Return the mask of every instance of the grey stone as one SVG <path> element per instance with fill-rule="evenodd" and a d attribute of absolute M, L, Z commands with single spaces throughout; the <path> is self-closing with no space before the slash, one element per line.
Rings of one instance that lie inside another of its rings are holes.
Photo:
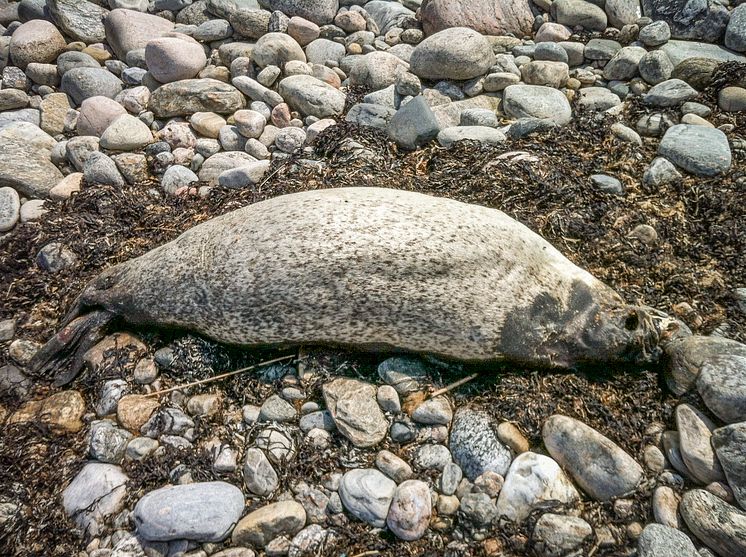
<path fill-rule="evenodd" d="M 138 535 L 149 541 L 192 540 L 199 542 L 220 542 L 226 538 L 244 510 L 244 497 L 240 490 L 233 485 L 223 482 L 201 482 L 196 483 L 163 487 L 148 493 L 139 500 L 134 509 L 134 520 Z"/>
<path fill-rule="evenodd" d="M 449 496 L 454 494 L 463 477 L 463 473 L 459 465 L 453 462 L 449 462 L 442 470 L 439 483 L 440 492 L 444 495 Z"/>
<path fill-rule="evenodd" d="M 376 465 L 382 472 L 395 481 L 399 483 L 411 478 L 413 473 L 411 468 L 405 461 L 389 451 L 383 450 L 376 455 Z"/>
<path fill-rule="evenodd" d="M 602 60 L 609 61 L 623 46 L 618 42 L 610 39 L 592 38 L 587 42 L 584 52 L 584 57 L 589 60 Z"/>
<path fill-rule="evenodd" d="M 297 418 L 297 411 L 290 403 L 281 398 L 278 394 L 273 394 L 261 406 L 259 417 L 259 421 L 275 421 L 279 422 L 292 421 Z"/>
<path fill-rule="evenodd" d="M 558 23 L 571 27 L 580 26 L 589 31 L 604 31 L 607 26 L 607 18 L 606 14 L 602 8 L 592 3 L 581 0 L 557 0 L 551 4 L 551 12 Z"/>
<path fill-rule="evenodd" d="M 580 496 L 570 480 L 555 461 L 548 457 L 532 452 L 525 452 L 516 457 L 505 476 L 505 481 L 500 492 L 497 503 L 498 514 L 516 522 L 522 522 L 527 518 L 533 509 L 548 501 L 557 501 L 565 505 L 572 505 L 580 501 Z"/>
<path fill-rule="evenodd" d="M 264 449 L 270 462 L 277 465 L 282 465 L 293 460 L 297 453 L 295 443 L 289 429 L 278 425 L 272 425 L 264 428 L 256 437 L 255 442 L 257 447 Z"/>
<path fill-rule="evenodd" d="M 112 121 L 102 134 L 100 140 L 100 146 L 105 149 L 120 151 L 133 151 L 141 149 L 153 141 L 153 137 L 148 127 L 139 119 L 134 116 L 128 114 L 124 114 Z"/>
<path fill-rule="evenodd" d="M 275 66 L 280 68 L 284 68 L 287 62 L 295 60 L 306 62 L 306 57 L 304 52 L 300 45 L 291 37 L 283 33 L 268 33 L 259 38 L 254 48 L 252 54 L 252 60 L 260 67 Z"/>
<path fill-rule="evenodd" d="M 266 496 L 276 490 L 279 484 L 279 480 L 276 472 L 264 453 L 259 448 L 248 448 L 245 454 L 243 468 L 244 483 L 249 491 L 254 494 L 260 496 Z"/>
<path fill-rule="evenodd" d="M 2 164 L 0 164 L 0 186 L 10 186 L 22 195 L 33 198 L 46 197 L 49 191 L 63 179 L 63 175 L 51 161 L 51 150 L 57 144 L 53 138 L 31 123 L 17 122 L 0 128 L 0 152 L 2 152 Z M 6 225 L 10 223 L 11 218 L 15 204 L 10 200 L 7 205 Z M 5 193 L 7 200 L 10 195 Z"/>
<path fill-rule="evenodd" d="M 718 459 L 724 470 L 726 478 L 736 500 L 742 508 L 746 509 L 746 456 L 743 449 L 746 444 L 746 422 L 736 423 L 715 430 L 712 435 L 712 444 L 716 452 Z"/>
<path fill-rule="evenodd" d="M 534 52 L 534 60 L 541 61 L 549 61 L 562 62 L 566 64 L 569 62 L 567 52 L 559 44 L 552 42 L 543 42 L 536 45 Z"/>
<path fill-rule="evenodd" d="M 533 531 L 533 536 L 538 553 L 544 557 L 563 557 L 579 550 L 584 543 L 593 533 L 592 527 L 582 518 L 550 513 L 545 513 L 537 521 Z"/>
<path fill-rule="evenodd" d="M 695 547 L 691 540 L 682 532 L 673 528 L 659 524 L 648 524 L 643 531 L 638 541 L 638 553 L 639 557 L 699 557 Z"/>
<path fill-rule="evenodd" d="M 413 462 L 416 467 L 425 470 L 437 470 L 442 471 L 448 463 L 452 462 L 452 457 L 450 451 L 444 445 L 436 444 L 424 444 L 419 447 L 414 455 Z"/>
<path fill-rule="evenodd" d="M 643 175 L 643 184 L 649 187 L 658 187 L 681 179 L 681 174 L 677 171 L 675 166 L 668 160 L 662 157 L 656 157 L 645 171 Z"/>
<path fill-rule="evenodd" d="M 373 52 L 365 56 L 353 66 L 352 70 L 349 76 L 351 85 L 364 87 L 367 90 L 371 90 L 376 91 L 387 87 L 396 83 L 399 76 L 407 71 L 407 66 L 402 60 L 391 54 L 384 52 Z"/>
<path fill-rule="evenodd" d="M 307 432 L 313 429 L 321 429 L 327 431 L 334 431 L 336 427 L 334 420 L 328 410 L 320 410 L 318 411 L 311 412 L 301 417 L 299 426 L 302 432 Z"/>
<path fill-rule="evenodd" d="M 340 116 L 345 106 L 346 98 L 345 94 L 327 83 L 309 75 L 294 75 L 286 78 L 279 82 L 279 93 L 291 107 L 304 115 L 322 118 Z"/>
<path fill-rule="evenodd" d="M 149 107 L 157 118 L 166 118 L 177 116 L 191 115 L 197 112 L 214 112 L 220 114 L 231 114 L 245 106 L 245 99 L 239 90 L 231 85 L 214 79 L 207 78 L 205 79 L 188 79 L 162 85 L 153 92 L 150 99 Z"/>
<path fill-rule="evenodd" d="M 654 50 L 643 56 L 639 63 L 638 70 L 641 77 L 649 84 L 656 85 L 670 79 L 674 69 L 673 64 L 667 54 L 662 50 Z M 667 99 L 663 98 L 664 102 L 667 102 Z"/>
<path fill-rule="evenodd" d="M 297 16 L 308 20 L 319 25 L 324 25 L 331 22 L 336 14 L 339 7 L 339 0 L 259 0 L 259 3 L 262 7 L 271 11 L 280 11 L 289 17 Z"/>
<path fill-rule="evenodd" d="M 60 54 L 56 61 L 58 74 L 62 76 L 68 71 L 72 69 L 82 67 L 99 68 L 102 66 L 93 57 L 86 53 L 75 51 L 67 51 Z"/>
<path fill-rule="evenodd" d="M 296 153 L 301 150 L 306 140 L 306 132 L 302 128 L 292 127 L 287 127 L 279 130 L 275 139 L 275 145 L 279 151 L 290 154 Z"/>
<path fill-rule="evenodd" d="M 219 177 L 224 171 L 231 169 L 240 167 L 250 163 L 256 162 L 256 159 L 247 153 L 236 151 L 218 153 L 208 158 L 202 165 L 198 174 L 199 180 L 208 182 L 212 185 L 217 185 Z"/>
<path fill-rule="evenodd" d="M 448 399 L 442 396 L 438 396 L 427 400 L 418 405 L 411 414 L 412 420 L 420 424 L 433 425 L 449 425 L 453 416 L 453 412 Z"/>
<path fill-rule="evenodd" d="M 383 106 L 378 104 L 364 103 L 354 105 L 345 116 L 345 120 L 362 126 L 374 127 L 380 129 L 386 129 L 391 119 L 396 112 L 394 108 Z"/>
<path fill-rule="evenodd" d="M 727 138 L 721 130 L 694 125 L 680 124 L 669 128 L 664 135 L 658 149 L 658 153 L 689 173 L 699 176 L 714 176 L 726 172 L 731 166 L 731 153 Z"/>
<path fill-rule="evenodd" d="M 553 88 L 535 85 L 527 85 L 520 84 L 507 87 L 503 94 L 503 109 L 507 115 L 515 119 L 526 118 L 548 119 L 559 125 L 564 125 L 570 122 L 572 115 L 570 104 L 563 93 Z"/>
<path fill-rule="evenodd" d="M 729 17 L 728 10 L 723 5 L 712 0 L 702 0 L 694 6 L 686 0 L 642 0 L 643 13 L 655 21 L 666 21 L 669 25 L 672 37 L 679 39 L 700 40 L 713 43 L 718 42 L 722 39 Z"/>
<path fill-rule="evenodd" d="M 256 40 L 266 34 L 268 30 L 271 14 L 268 10 L 246 9 L 241 9 L 234 12 L 230 15 L 230 24 L 238 35 Z"/>
<path fill-rule="evenodd" d="M 727 424 L 746 420 L 746 347 L 735 345 L 731 352 L 715 355 L 703 364 L 696 383 L 698 391 L 709 409 Z"/>
<path fill-rule="evenodd" d="M 67 515 L 74 520 L 76 524 L 91 536 L 96 536 L 102 531 L 99 525 L 104 519 L 117 513 L 123 508 L 125 502 L 127 477 L 118 466 L 112 464 L 96 463 L 88 463 L 83 468 L 63 491 L 62 498 L 63 507 Z"/>
<path fill-rule="evenodd" d="M 511 125 L 508 131 L 508 136 L 514 139 L 519 139 L 534 133 L 545 132 L 558 126 L 552 119 L 544 118 L 522 117 L 512 124 Z"/>
<path fill-rule="evenodd" d="M 434 114 L 423 97 L 419 96 L 414 98 L 399 109 L 390 120 L 387 131 L 390 138 L 403 148 L 412 150 L 427 143 L 436 137 L 439 131 L 439 124 Z"/>
<path fill-rule="evenodd" d="M 496 507 L 489 495 L 479 492 L 471 492 L 462 497 L 460 503 L 460 513 L 467 519 L 471 521 L 478 527 L 482 527 L 490 525 L 499 515 Z"/>
<path fill-rule="evenodd" d="M 11 110 L 0 113 L 0 129 L 10 126 L 17 123 L 28 123 L 33 125 L 38 128 L 41 124 L 40 111 L 32 108 L 26 108 L 28 109 Z"/>
<path fill-rule="evenodd" d="M 746 61 L 744 55 L 728 50 L 719 45 L 685 40 L 670 40 L 659 48 L 668 55 L 675 67 L 684 61 L 693 58 L 697 58 L 710 60 L 719 63 L 730 61 Z"/>
<path fill-rule="evenodd" d="M 428 367 L 421 359 L 410 357 L 402 356 L 390 358 L 384 361 L 378 366 L 377 371 L 380 378 L 389 385 L 393 386 L 397 393 L 403 396 L 421 389 L 425 382 L 428 381 Z"/>
<path fill-rule="evenodd" d="M 260 184 L 270 166 L 270 160 L 261 160 L 263 161 L 250 162 L 236 168 L 226 170 L 218 176 L 218 182 L 220 186 L 233 189 L 237 189 L 249 187 Z M 274 413 L 274 421 L 291 421 L 287 420 L 276 419 L 281 416 Z M 265 421 L 273 421 L 270 418 Z M 295 412 L 292 419 L 295 417 Z"/>
<path fill-rule="evenodd" d="M 467 140 L 476 141 L 483 144 L 490 145 L 501 145 L 506 139 L 505 134 L 500 130 L 494 128 L 481 126 L 458 126 L 444 129 L 439 132 L 437 136 L 438 143 L 442 146 L 448 148 L 452 146 L 458 141 Z"/>
<path fill-rule="evenodd" d="M 161 179 L 161 186 L 166 193 L 173 194 L 178 190 L 199 181 L 198 176 L 188 168 L 178 165 L 173 165 L 166 170 Z"/>
<path fill-rule="evenodd" d="M 680 511 L 686 524 L 698 539 L 722 557 L 740 557 L 746 554 L 746 514 L 707 491 L 696 489 L 684 494 L 680 507 Z"/>
<path fill-rule="evenodd" d="M 150 40 L 163 36 L 173 30 L 174 24 L 166 19 L 153 15 L 125 9 L 115 9 L 110 12 L 104 21 L 104 26 L 106 33 L 106 40 L 120 60 L 125 60 L 129 51 L 139 49 L 144 49 Z"/>
<path fill-rule="evenodd" d="M 85 180 L 90 184 L 110 185 L 112 186 L 123 187 L 125 182 L 114 161 L 105 154 L 98 151 L 93 151 L 87 158 L 83 166 L 83 172 Z"/>
<path fill-rule="evenodd" d="M 680 452 L 687 469 L 695 478 L 704 484 L 720 481 L 725 479 L 723 472 L 710 442 L 711 432 L 716 428 L 710 419 L 688 404 L 682 404 L 676 407 L 676 421 L 679 434 Z"/>
<path fill-rule="evenodd" d="M 504 476 L 507 472 L 512 458 L 510 450 L 498 440 L 492 421 L 486 412 L 469 408 L 462 408 L 457 411 L 454 417 L 450 435 L 449 445 L 453 459 L 461 468 L 466 477 L 473 481 L 487 471 L 492 471 Z"/>
<path fill-rule="evenodd" d="M 738 52 L 746 52 L 746 5 L 742 4 L 734 8 L 730 14 L 730 18 L 725 32 L 724 43 L 726 47 Z"/>
<path fill-rule="evenodd" d="M 20 217 L 20 199 L 16 190 L 10 187 L 2 187 L 0 190 L 0 233 L 10 231 L 16 224 Z"/>
<path fill-rule="evenodd" d="M 396 483 L 377 470 L 373 469 L 354 469 L 344 474 L 339 487 L 339 495 L 346 510 L 355 517 L 375 527 L 380 528 L 384 526 L 396 489 Z"/>
<path fill-rule="evenodd" d="M 609 25 L 621 29 L 626 25 L 634 24 L 641 15 L 641 9 L 639 0 L 606 0 L 605 4 L 602 4 L 607 15 Z"/>
<path fill-rule="evenodd" d="M 384 439 L 389 425 L 376 401 L 376 389 L 371 385 L 354 379 L 339 378 L 323 386 L 323 392 L 327 407 L 333 419 L 338 430 L 357 447 L 368 447 L 376 445 Z"/>
<path fill-rule="evenodd" d="M 604 87 L 587 87 L 579 90 L 578 95 L 578 103 L 583 107 L 589 110 L 598 111 L 605 111 L 621 104 L 621 99 L 611 91 Z"/>
<path fill-rule="evenodd" d="M 635 46 L 628 46 L 622 48 L 614 54 L 604 68 L 603 75 L 606 80 L 628 80 L 633 78 L 638 72 L 638 67 L 641 60 L 648 52 L 643 48 Z"/>
<path fill-rule="evenodd" d="M 103 462 L 118 464 L 123 460 L 127 446 L 133 435 L 127 431 L 119 428 L 112 422 L 108 420 L 99 420 L 91 423 L 89 443 L 89 455 L 94 459 Z"/>
<path fill-rule="evenodd" d="M 616 178 L 611 176 L 600 174 L 590 175 L 590 178 L 594 185 L 601 191 L 616 195 L 620 195 L 624 194 L 624 187 L 620 181 Z"/>
<path fill-rule="evenodd" d="M 77 67 L 68 71 L 62 76 L 60 89 L 69 95 L 78 106 L 86 99 L 97 96 L 104 96 L 112 99 L 118 95 L 122 90 L 124 86 L 121 80 L 107 70 L 102 68 L 82 67 Z"/>
<path fill-rule="evenodd" d="M 698 96 L 698 92 L 682 80 L 676 79 L 669 79 L 653 86 L 643 98 L 643 103 L 656 107 L 668 107 L 676 105 L 695 98 Z"/>
<path fill-rule="evenodd" d="M 460 125 L 465 126 L 484 126 L 493 128 L 497 128 L 499 124 L 496 113 L 492 110 L 483 108 L 474 108 L 472 109 L 467 109 L 461 112 L 461 116 Z"/>
<path fill-rule="evenodd" d="M 146 437 L 134 437 L 129 442 L 126 449 L 126 457 L 133 460 L 142 460 L 155 451 L 160 445 L 157 440 Z"/>
<path fill-rule="evenodd" d="M 488 40 L 476 31 L 462 27 L 457 27 L 438 32 L 430 36 L 417 45 L 412 53 L 410 60 L 410 71 L 421 78 L 434 80 L 443 79 L 466 80 L 485 74 L 490 67 L 495 63 L 495 58 Z"/>
<path fill-rule="evenodd" d="M 27 395 L 32 387 L 32 383 L 31 379 L 22 373 L 20 369 L 13 365 L 0 366 L 0 394 L 13 396 L 23 400 Z M 4 341 L 11 340 L 14 336 L 12 335 L 3 335 L 10 338 L 5 338 Z"/>
<path fill-rule="evenodd" d="M 430 490 L 427 484 L 418 480 L 407 480 L 400 484 L 396 489 L 387 515 L 386 524 L 391 531 L 399 538 L 408 541 L 413 541 L 422 537 L 428 528 L 431 515 L 432 504 Z"/>
<path fill-rule="evenodd" d="M 638 35 L 638 40 L 646 46 L 651 47 L 659 46 L 667 42 L 671 37 L 670 27 L 666 21 L 661 20 L 652 22 L 641 29 Z"/>
<path fill-rule="evenodd" d="M 325 64 L 327 61 L 332 60 L 339 63 L 345 55 L 345 49 L 344 45 L 327 39 L 319 38 L 308 44 L 305 48 L 306 57 L 308 63 Z"/>
<path fill-rule="evenodd" d="M 542 431 L 544 443 L 551 456 L 567 471 L 586 493 L 596 500 L 605 501 L 625 494 L 634 490 L 643 477 L 643 471 L 640 465 L 616 444 L 592 428 L 575 419 L 560 415 L 553 415 L 545 421 Z M 592 467 L 588 466 L 589 461 L 596 464 Z"/>
<path fill-rule="evenodd" d="M 384 0 L 374 0 L 365 4 L 365 10 L 373 19 L 379 28 L 381 34 L 385 35 L 392 27 L 400 27 L 404 21 L 414 17 L 415 13 L 410 9 L 396 2 L 391 2 Z"/>
<path fill-rule="evenodd" d="M 52 19 L 63 32 L 74 39 L 88 44 L 106 41 L 106 34 L 103 22 L 109 11 L 97 4 L 84 0 L 47 0 L 47 6 Z"/>
<path fill-rule="evenodd" d="M 251 512 L 239 522 L 233 532 L 232 539 L 234 545 L 242 545 L 249 544 L 259 548 L 265 548 L 270 542 L 282 536 L 293 536 L 301 530 L 306 524 L 306 514 L 302 505 L 292 500 L 287 500 L 267 505 Z M 283 550 L 287 553 L 287 547 Z"/>

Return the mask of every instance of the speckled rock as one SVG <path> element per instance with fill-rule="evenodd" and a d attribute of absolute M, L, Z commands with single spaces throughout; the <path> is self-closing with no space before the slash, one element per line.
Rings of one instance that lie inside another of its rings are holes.
<path fill-rule="evenodd" d="M 732 506 L 709 492 L 699 489 L 695 489 L 684 494 L 680 507 L 680 511 L 687 525 L 697 538 L 722 557 L 741 557 L 746 554 L 746 513 Z"/>
<path fill-rule="evenodd" d="M 461 408 L 455 413 L 450 435 L 449 446 L 453 459 L 461 468 L 465 476 L 472 481 L 485 472 L 489 470 L 504 476 L 507 472 L 512 458 L 510 450 L 499 441 L 493 427 L 492 421 L 486 412 L 469 408 Z"/>

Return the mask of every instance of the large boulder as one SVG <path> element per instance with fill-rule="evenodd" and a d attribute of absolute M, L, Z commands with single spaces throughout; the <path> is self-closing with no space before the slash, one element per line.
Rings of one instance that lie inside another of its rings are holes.
<path fill-rule="evenodd" d="M 50 189 L 56 185 L 63 179 L 63 175 L 51 161 L 51 151 L 57 142 L 37 126 L 27 122 L 15 122 L 0 129 L 0 151 L 2 155 L 2 163 L 0 163 L 0 187 L 7 186 L 12 187 L 22 195 L 33 198 L 42 198 L 47 196 Z"/>
<path fill-rule="evenodd" d="M 423 0 L 420 13 L 424 31 L 428 35 L 453 27 L 467 27 L 485 35 L 503 35 L 512 34 L 518 37 L 530 35 L 534 18 L 528 0 Z"/>
<path fill-rule="evenodd" d="M 715 0 L 702 0 L 696 3 L 689 0 L 642 0 L 643 10 L 644 15 L 651 18 L 655 21 L 665 21 L 669 24 L 671 31 L 671 36 L 676 39 L 700 40 L 712 43 L 719 42 L 723 35 L 729 20 L 729 13 L 727 8 Z"/>
<path fill-rule="evenodd" d="M 157 16 L 125 9 L 115 9 L 109 13 L 104 22 L 107 40 L 109 44 L 119 59 L 125 60 L 128 52 L 135 49 L 145 48 L 149 41 L 162 36 L 172 31 L 175 26 L 172 22 Z"/>
<path fill-rule="evenodd" d="M 312 76 L 306 75 L 297 75 L 287 77 L 280 82 L 279 87 L 280 94 L 292 108 L 304 114 L 321 118 L 340 116 L 344 108 L 346 99 L 345 94 L 332 86 Z"/>
<path fill-rule="evenodd" d="M 197 112 L 214 112 L 220 114 L 231 114 L 245 106 L 245 98 L 241 92 L 231 85 L 214 79 L 188 79 L 162 85 L 152 93 L 150 100 L 149 107 L 158 118 L 167 118 L 175 116 L 191 115 Z"/>
<path fill-rule="evenodd" d="M 197 42 L 187 37 L 163 37 L 150 40 L 145 49 L 145 60 L 149 71 L 154 78 L 161 83 L 170 83 L 176 81 L 193 78 L 205 67 L 207 60 L 203 47 Z"/>
<path fill-rule="evenodd" d="M 457 80 L 468 80 L 485 74 L 496 60 L 489 41 L 480 33 L 466 27 L 457 27 L 441 31 L 425 39 L 413 51 L 410 60 L 410 68 L 413 73 L 421 78 L 433 80 L 450 79 Z"/>
<path fill-rule="evenodd" d="M 522 118 L 529 118 L 548 119 L 560 125 L 564 125 L 570 122 L 572 115 L 571 107 L 565 95 L 559 90 L 544 86 L 517 84 L 506 87 L 503 94 L 503 109 L 507 115 L 517 119 Z"/>
<path fill-rule="evenodd" d="M 47 0 L 47 5 L 52 19 L 63 32 L 74 39 L 89 44 L 107 40 L 103 20 L 110 11 L 95 3 L 84 0 Z"/>
<path fill-rule="evenodd" d="M 49 63 L 54 62 L 58 55 L 62 53 L 66 45 L 65 39 L 53 24 L 44 20 L 32 20 L 17 27 L 11 37 L 9 50 L 12 63 L 22 69 L 25 69 L 29 63 Z"/>
<path fill-rule="evenodd" d="M 264 8 L 271 11 L 280 11 L 289 17 L 298 16 L 306 19 L 320 25 L 331 23 L 339 8 L 339 4 L 338 0 L 259 0 L 259 4 Z"/>

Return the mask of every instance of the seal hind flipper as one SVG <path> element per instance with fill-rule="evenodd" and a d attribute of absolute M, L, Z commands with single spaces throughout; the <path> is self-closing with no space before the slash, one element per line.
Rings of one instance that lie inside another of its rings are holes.
<path fill-rule="evenodd" d="M 70 320 L 65 320 L 67 324 L 56 334 L 34 355 L 28 367 L 31 374 L 42 377 L 54 376 L 54 386 L 63 386 L 71 382 L 80 372 L 83 366 L 83 355 L 104 337 L 107 327 L 116 316 L 107 310 L 95 310 Z"/>

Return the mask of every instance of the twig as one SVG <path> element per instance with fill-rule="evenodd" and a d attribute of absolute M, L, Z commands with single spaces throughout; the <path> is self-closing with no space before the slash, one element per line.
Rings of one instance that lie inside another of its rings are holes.
<path fill-rule="evenodd" d="M 351 557 L 370 557 L 378 555 L 380 555 L 380 551 L 376 550 L 370 550 L 355 555 Z"/>
<path fill-rule="evenodd" d="M 466 383 L 474 379 L 480 375 L 477 372 L 450 384 L 445 387 L 435 391 L 430 394 L 428 398 L 432 398 L 446 393 L 461 386 Z"/>
<path fill-rule="evenodd" d="M 222 374 L 208 378 L 158 391 L 144 395 L 146 397 L 152 397 L 178 390 L 219 380 L 267 365 L 294 358 L 296 356 L 293 354 L 261 362 L 257 364 Z"/>

